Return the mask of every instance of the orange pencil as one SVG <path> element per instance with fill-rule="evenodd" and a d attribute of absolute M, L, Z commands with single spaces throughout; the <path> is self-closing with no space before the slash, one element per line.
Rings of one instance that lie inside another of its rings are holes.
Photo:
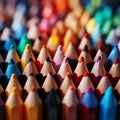
<path fill-rule="evenodd" d="M 53 0 L 53 1 L 55 5 L 55 7 L 57 14 L 62 15 L 66 13 L 67 13 L 68 9 L 68 0 Z"/>
<path fill-rule="evenodd" d="M 79 24 L 81 27 L 85 26 L 90 18 L 91 15 L 90 14 L 88 11 L 84 11 L 80 18 L 79 23 Z"/>
<path fill-rule="evenodd" d="M 42 102 L 40 98 L 36 92 L 35 91 L 34 87 L 33 87 L 27 97 L 24 103 L 24 119 L 27 120 L 42 120 Z"/>
<path fill-rule="evenodd" d="M 81 5 L 80 4 L 79 0 L 73 0 L 75 1 L 71 0 L 68 0 L 68 3 L 69 9 L 73 10 L 77 5 Z"/>
<path fill-rule="evenodd" d="M 81 15 L 82 15 L 83 9 L 82 6 L 78 2 L 79 2 L 79 0 L 76 0 L 76 3 L 75 3 L 75 1 L 72 4 L 76 4 L 75 7 L 73 9 L 72 12 L 74 14 L 75 18 L 78 20 L 80 19 Z M 69 0 L 69 1 L 72 1 L 72 0 Z M 78 3 L 78 4 L 77 4 Z"/>
<path fill-rule="evenodd" d="M 62 39 L 66 31 L 66 28 L 64 24 L 64 21 L 60 20 L 58 20 L 55 25 L 53 29 L 52 30 L 51 35 L 55 35 L 59 37 L 60 41 L 60 43 L 62 43 Z"/>
<path fill-rule="evenodd" d="M 73 34 L 71 30 L 69 29 L 68 29 L 65 34 L 64 38 L 63 39 L 63 52 L 65 53 L 70 42 L 71 42 L 73 38 Z"/>

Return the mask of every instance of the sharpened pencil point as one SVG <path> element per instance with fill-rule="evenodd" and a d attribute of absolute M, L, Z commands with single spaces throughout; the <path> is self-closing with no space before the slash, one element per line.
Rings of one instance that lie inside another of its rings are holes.
<path fill-rule="evenodd" d="M 101 58 L 99 55 L 98 58 L 97 57 L 96 62 L 98 62 L 102 59 Z"/>
<path fill-rule="evenodd" d="M 114 64 L 118 64 L 119 62 L 119 58 L 117 57 L 114 62 Z"/>
<path fill-rule="evenodd" d="M 88 47 L 86 44 L 83 49 L 83 51 L 89 52 Z"/>
<path fill-rule="evenodd" d="M 16 87 L 13 87 L 12 89 L 12 93 L 16 92 L 17 88 L 16 90 Z"/>

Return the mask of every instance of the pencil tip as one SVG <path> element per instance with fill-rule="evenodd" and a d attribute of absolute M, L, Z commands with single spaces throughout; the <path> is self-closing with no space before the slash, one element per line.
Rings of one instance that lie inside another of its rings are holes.
<path fill-rule="evenodd" d="M 62 51 L 62 46 L 60 44 L 58 47 L 59 52 L 60 51 Z"/>
<path fill-rule="evenodd" d="M 105 77 L 108 75 L 106 71 L 103 75 Z"/>
<path fill-rule="evenodd" d="M 12 35 L 10 33 L 9 38 L 12 39 L 13 39 Z"/>
<path fill-rule="evenodd" d="M 92 88 L 90 87 L 88 87 L 87 91 L 89 94 L 92 93 Z"/>
<path fill-rule="evenodd" d="M 33 58 L 29 58 L 28 62 L 27 63 L 34 61 L 31 59 Z"/>
<path fill-rule="evenodd" d="M 115 49 L 119 46 L 117 44 L 114 44 L 113 49 Z"/>
<path fill-rule="evenodd" d="M 114 62 L 114 64 L 118 64 L 119 62 L 119 58 L 117 57 Z"/>
<path fill-rule="evenodd" d="M 49 62 L 50 62 L 50 58 L 48 57 L 46 57 L 46 61 Z"/>
<path fill-rule="evenodd" d="M 88 33 L 85 32 L 83 36 L 83 37 L 88 38 L 89 38 L 89 37 Z"/>
<path fill-rule="evenodd" d="M 83 51 L 89 52 L 88 47 L 86 44 L 83 49 Z"/>
<path fill-rule="evenodd" d="M 28 44 L 27 44 L 25 49 L 28 50 L 30 49 L 30 45 Z"/>
<path fill-rule="evenodd" d="M 111 93 L 113 92 L 113 90 L 111 86 L 109 86 L 106 91 L 106 92 Z"/>
<path fill-rule="evenodd" d="M 69 87 L 70 90 L 74 91 L 75 89 L 71 84 Z"/>
<path fill-rule="evenodd" d="M 85 71 L 84 76 L 88 76 L 89 74 L 90 73 L 86 72 Z"/>
<path fill-rule="evenodd" d="M 31 92 L 35 92 L 35 87 L 34 86 L 31 88 Z"/>
<path fill-rule="evenodd" d="M 15 64 L 14 60 L 13 59 L 12 57 L 9 62 L 9 64 Z"/>
<path fill-rule="evenodd" d="M 13 87 L 12 89 L 12 93 L 15 93 L 17 89 L 15 88 L 17 87 Z"/>
<path fill-rule="evenodd" d="M 66 63 L 68 59 L 67 58 L 66 56 L 63 60 L 63 63 Z"/>
<path fill-rule="evenodd" d="M 10 47 L 10 50 L 13 50 L 15 48 L 13 43 Z"/>
<path fill-rule="evenodd" d="M 30 73 L 30 76 L 34 76 L 34 73 Z"/>
<path fill-rule="evenodd" d="M 43 39 L 41 35 L 39 35 L 38 38 L 38 40 L 42 41 L 41 40 Z"/>
<path fill-rule="evenodd" d="M 16 79 L 16 75 L 14 74 L 12 74 L 11 78 L 14 79 Z"/>
<path fill-rule="evenodd" d="M 79 61 L 82 62 L 84 61 L 84 58 L 82 57 L 80 57 Z"/>
<path fill-rule="evenodd" d="M 99 55 L 96 60 L 96 62 L 98 62 L 102 59 L 101 58 Z"/>
<path fill-rule="evenodd" d="M 43 44 L 42 48 L 46 48 L 46 46 L 47 45 Z"/>

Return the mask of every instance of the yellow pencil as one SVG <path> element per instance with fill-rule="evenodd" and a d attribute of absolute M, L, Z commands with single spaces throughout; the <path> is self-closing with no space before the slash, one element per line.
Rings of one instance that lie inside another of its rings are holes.
<path fill-rule="evenodd" d="M 24 106 L 24 119 L 27 120 L 42 120 L 42 102 L 40 98 L 36 92 L 35 93 L 35 89 L 34 86 L 31 90 L 31 91 L 28 95 L 25 101 Z"/>

